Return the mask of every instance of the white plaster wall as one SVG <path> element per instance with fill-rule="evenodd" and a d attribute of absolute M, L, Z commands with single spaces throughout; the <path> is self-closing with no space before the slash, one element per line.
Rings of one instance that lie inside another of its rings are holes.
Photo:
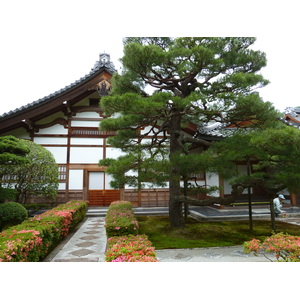
<path fill-rule="evenodd" d="M 230 182 L 235 178 L 230 178 L 232 179 L 224 180 L 224 193 L 226 194 L 230 194 L 232 190 L 232 188 Z M 245 165 L 238 165 L 237 168 L 238 174 L 241 175 L 246 175 L 247 173 L 247 166 Z M 249 192 L 245 189 L 243 192 L 243 194 L 245 194 Z"/>
<path fill-rule="evenodd" d="M 68 133 L 68 129 L 64 128 L 62 125 L 58 124 L 54 125 L 50 127 L 42 129 L 39 130 L 38 134 L 66 134 Z"/>
<path fill-rule="evenodd" d="M 121 151 L 121 150 L 117 148 L 107 147 L 106 150 L 106 158 L 111 158 L 115 159 L 122 155 L 126 154 L 125 153 Z"/>
<path fill-rule="evenodd" d="M 224 194 L 230 194 L 232 189 L 230 183 L 229 185 L 229 180 L 224 180 Z"/>
<path fill-rule="evenodd" d="M 69 173 L 69 189 L 72 190 L 83 189 L 83 170 L 70 170 Z"/>
<path fill-rule="evenodd" d="M 153 129 L 153 131 L 150 131 L 152 129 L 152 126 L 148 126 L 141 130 L 141 134 L 149 133 L 148 136 L 152 136 L 154 133 L 157 133 L 160 130 L 156 128 Z M 166 135 L 169 136 L 169 134 Z M 150 134 L 149 131 L 150 131 Z M 162 132 L 161 135 L 162 135 Z M 154 133 L 153 132 L 154 131 Z"/>
<path fill-rule="evenodd" d="M 219 178 L 218 174 L 212 173 L 206 173 L 206 184 L 209 186 L 219 186 Z M 215 192 L 210 193 L 210 196 L 216 197 L 220 196 L 220 195 L 219 191 L 215 191 Z"/>
<path fill-rule="evenodd" d="M 103 139 L 101 138 L 71 138 L 71 145 L 103 145 Z"/>
<path fill-rule="evenodd" d="M 197 180 L 196 183 L 200 186 L 204 186 L 205 185 L 205 181 L 201 180 Z M 190 181 L 188 182 L 192 184 L 192 186 L 195 186 L 195 181 Z M 181 187 L 184 187 L 184 183 L 182 180 L 181 185 Z"/>
<path fill-rule="evenodd" d="M 164 188 L 168 188 L 168 185 L 163 186 L 159 185 L 154 184 L 156 183 L 147 182 L 143 182 L 142 185 L 144 189 L 155 189 Z"/>
<path fill-rule="evenodd" d="M 96 164 L 98 163 L 100 159 L 103 159 L 103 148 L 82 147 L 71 147 L 70 150 L 70 163 L 91 163 Z"/>
<path fill-rule="evenodd" d="M 80 112 L 78 113 L 77 113 L 75 117 L 74 118 L 74 119 L 79 118 L 100 118 L 98 113 L 96 112 Z"/>
<path fill-rule="evenodd" d="M 67 145 L 67 138 L 61 137 L 35 137 L 34 140 L 34 142 L 41 145 L 44 144 L 51 144 Z"/>
<path fill-rule="evenodd" d="M 71 122 L 71 126 L 74 127 L 97 127 L 97 128 L 99 127 L 99 123 L 101 122 L 97 121 L 86 121 L 76 120 L 72 120 Z"/>
<path fill-rule="evenodd" d="M 60 163 L 64 164 L 66 163 L 67 153 L 67 147 L 45 147 L 45 149 L 49 150 L 53 155 L 56 162 L 56 163 Z"/>
<path fill-rule="evenodd" d="M 149 134 L 150 129 L 151 131 L 152 126 L 149 126 L 145 127 L 142 131 L 141 129 L 141 134 L 149 133 L 147 134 L 150 136 L 154 135 L 153 134 L 152 130 Z M 155 128 L 154 129 L 153 128 L 154 132 L 158 132 L 159 130 Z"/>
<path fill-rule="evenodd" d="M 108 189 L 112 189 L 111 185 L 110 187 L 110 182 L 112 179 L 112 175 L 105 173 L 105 178 L 106 176 L 105 180 L 106 178 L 105 183 L 105 188 Z"/>

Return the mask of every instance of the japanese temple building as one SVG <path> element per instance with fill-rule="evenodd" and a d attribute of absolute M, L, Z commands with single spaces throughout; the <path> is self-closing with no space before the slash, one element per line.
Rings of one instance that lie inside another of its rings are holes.
<path fill-rule="evenodd" d="M 110 185 L 111 176 L 105 173 L 106 167 L 98 165 L 100 159 L 109 158 L 117 158 L 121 153 L 119 149 L 111 147 L 107 142 L 107 137 L 114 136 L 115 132 L 99 131 L 99 124 L 105 117 L 99 106 L 102 97 L 108 94 L 111 87 L 111 79 L 115 69 L 109 54 L 103 53 L 89 73 L 75 82 L 50 95 L 14 110 L 0 116 L 0 136 L 12 135 L 22 139 L 27 139 L 41 145 L 50 151 L 53 155 L 59 168 L 59 190 L 57 202 L 61 203 L 71 200 L 88 200 L 91 206 L 107 206 L 114 200 L 126 200 L 132 202 L 134 206 L 168 206 L 169 198 L 168 188 L 145 189 L 137 191 L 129 186 L 119 190 L 113 189 Z M 222 180 L 217 174 L 199 174 L 198 183 L 208 185 L 223 185 L 224 194 L 229 194 L 231 190 L 230 185 Z M 209 138 L 219 139 L 218 126 L 204 127 L 202 134 Z M 185 134 L 193 136 L 197 130 L 196 126 L 185 129 Z M 246 166 L 239 166 L 241 172 L 246 172 Z M 296 205 L 295 200 L 292 204 Z"/>

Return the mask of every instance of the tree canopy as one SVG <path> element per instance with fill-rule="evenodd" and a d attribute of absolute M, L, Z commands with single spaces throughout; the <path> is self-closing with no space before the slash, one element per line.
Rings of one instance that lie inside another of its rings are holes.
<path fill-rule="evenodd" d="M 100 105 L 109 117 L 100 123 L 101 130 L 117 131 L 117 135 L 109 140 L 112 146 L 121 148 L 125 155 L 114 162 L 106 161 L 117 182 L 122 183 L 135 182 L 138 186 L 142 181 L 155 180 L 159 184 L 168 178 L 170 193 L 169 210 L 171 226 L 180 227 L 183 223 L 179 198 L 181 191 L 180 180 L 188 174 L 184 169 L 185 164 L 179 164 L 183 156 L 191 157 L 195 148 L 208 148 L 209 142 L 190 135 L 186 129 L 192 124 L 197 126 L 201 123 L 218 122 L 239 127 L 265 128 L 274 122 L 276 113 L 270 102 L 263 102 L 256 90 L 269 83 L 259 72 L 266 64 L 265 53 L 251 49 L 256 38 L 238 37 L 208 38 L 204 37 L 186 38 L 124 38 L 124 55 L 121 60 L 124 68 L 122 74 L 115 74 L 113 78 L 113 88 L 110 95 L 101 99 Z M 194 155 L 194 165 L 189 164 L 188 172 L 202 172 L 203 163 Z M 154 91 L 150 94 L 148 86 Z"/>
<path fill-rule="evenodd" d="M 16 202 L 25 203 L 31 196 L 42 197 L 46 199 L 52 200 L 56 197 L 58 188 L 58 168 L 54 158 L 50 151 L 35 143 L 27 140 L 20 140 L 14 137 L 7 136 L 5 137 L 1 137 L 0 147 L 3 146 L 2 148 L 4 152 L 0 155 L 2 160 L 1 167 L 1 176 L 2 186 L 16 191 Z"/>
<path fill-rule="evenodd" d="M 4 137 L 0 137 L 0 163 L 2 167 L 9 165 L 26 162 L 29 159 L 25 157 L 29 152 L 29 150 L 27 146 L 21 143 L 19 139 L 13 136 L 2 136 Z"/>
<path fill-rule="evenodd" d="M 221 142 L 212 144 L 208 151 L 202 154 L 213 158 L 213 164 L 218 172 L 225 178 L 234 178 L 233 184 L 239 184 L 245 188 L 257 186 L 264 190 L 269 197 L 273 197 L 279 192 L 286 189 L 293 192 L 300 192 L 300 187 L 299 183 L 300 177 L 299 165 L 300 159 L 300 133 L 299 129 L 284 125 L 279 128 L 268 128 L 264 130 L 256 131 L 252 131 L 246 134 L 237 134 L 231 137 L 225 139 Z M 241 163 L 247 161 L 251 162 L 252 172 L 248 175 L 239 175 L 234 167 L 235 163 Z"/>

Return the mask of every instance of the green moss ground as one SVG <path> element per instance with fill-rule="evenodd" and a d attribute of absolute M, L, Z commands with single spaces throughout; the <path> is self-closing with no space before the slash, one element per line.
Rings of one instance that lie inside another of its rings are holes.
<path fill-rule="evenodd" d="M 175 229 L 170 227 L 169 222 L 169 218 L 164 216 L 138 216 L 137 218 L 140 228 L 139 233 L 147 235 L 155 248 L 158 249 L 194 248 L 207 247 L 216 247 L 241 245 L 246 241 L 256 238 L 261 239 L 272 234 L 271 221 L 257 220 L 253 221 L 253 231 L 250 233 L 248 221 L 235 221 L 213 222 L 199 222 L 193 219 L 189 218 L 184 229 Z M 277 232 L 282 232 L 294 235 L 300 235 L 300 226 L 290 224 L 278 221 L 276 222 Z"/>

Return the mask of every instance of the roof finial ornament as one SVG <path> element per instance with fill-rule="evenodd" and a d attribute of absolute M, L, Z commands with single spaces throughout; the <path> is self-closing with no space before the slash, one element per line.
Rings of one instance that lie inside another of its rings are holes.
<path fill-rule="evenodd" d="M 105 54 L 105 50 L 104 53 L 100 53 L 99 57 L 99 61 L 97 61 L 92 69 L 92 71 L 95 71 L 101 68 L 102 67 L 106 67 L 113 71 L 113 72 L 115 71 L 115 67 L 113 63 L 110 60 L 110 55 L 106 53 Z"/>

